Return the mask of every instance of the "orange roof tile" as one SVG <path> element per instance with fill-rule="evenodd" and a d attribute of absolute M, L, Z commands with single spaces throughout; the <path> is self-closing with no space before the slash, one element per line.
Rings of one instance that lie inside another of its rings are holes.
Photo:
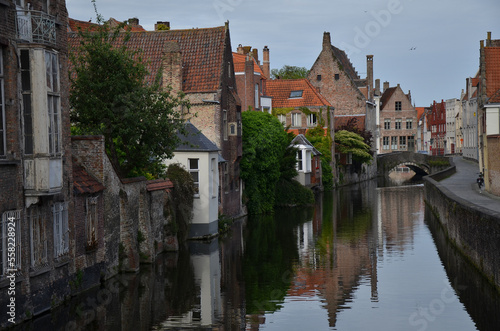
<path fill-rule="evenodd" d="M 235 72 L 244 72 L 247 55 L 237 53 L 233 52 L 233 58 L 234 68 Z M 259 73 L 262 77 L 266 78 L 262 70 L 253 57 L 251 57 L 253 61 L 254 67 L 254 72 L 255 72 Z"/>
<path fill-rule="evenodd" d="M 105 189 L 103 185 L 93 177 L 80 165 L 75 162 L 75 159 L 73 159 L 73 186 L 75 194 L 84 194 L 86 193 L 91 194 L 96 193 Z"/>
<path fill-rule="evenodd" d="M 183 68 L 183 91 L 187 93 L 192 92 L 210 92 L 215 91 L 219 88 L 222 71 L 223 59 L 226 37 L 226 29 L 224 25 L 220 27 L 195 29 L 159 31 L 134 32 L 129 34 L 130 37 L 126 44 L 129 50 L 142 50 L 141 56 L 146 62 L 147 68 L 150 74 L 147 78 L 148 83 L 152 83 L 157 76 L 162 67 L 162 61 L 164 54 L 164 48 L 167 42 L 177 41 L 182 56 Z M 75 33 L 68 33 L 69 46 L 78 47 L 80 37 Z M 124 43 L 124 32 L 115 42 L 116 46 Z"/>
<path fill-rule="evenodd" d="M 498 92 L 500 89 L 500 47 L 484 47 L 485 54 L 486 74 L 486 94 L 487 98 L 489 98 L 488 102 L 500 102 L 500 95 Z"/>
<path fill-rule="evenodd" d="M 283 80 L 279 79 L 277 80 L 267 80 L 266 86 L 267 94 L 273 98 L 273 107 L 280 108 L 323 106 L 332 106 L 317 90 L 307 79 Z M 303 91 L 302 97 L 294 98 L 290 98 L 290 93 L 293 91 Z"/>
<path fill-rule="evenodd" d="M 415 109 L 417 112 L 417 119 L 419 119 L 424 115 L 425 111 L 425 107 L 415 107 Z"/>

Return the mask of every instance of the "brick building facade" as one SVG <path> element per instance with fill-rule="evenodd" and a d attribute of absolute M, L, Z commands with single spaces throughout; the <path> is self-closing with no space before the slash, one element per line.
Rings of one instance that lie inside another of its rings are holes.
<path fill-rule="evenodd" d="M 396 87 L 389 87 L 389 83 L 385 81 L 383 92 L 380 99 L 380 111 L 379 115 L 380 121 L 380 134 L 379 143 L 380 149 L 377 153 L 382 154 L 394 151 L 416 151 L 417 119 L 417 112 L 411 103 L 411 93 L 405 94 L 398 83 Z"/>
<path fill-rule="evenodd" d="M 15 321 L 43 312 L 72 292 L 67 279 L 77 272 L 71 258 L 75 252 L 74 241 L 75 226 L 72 211 L 71 195 L 73 191 L 69 117 L 67 64 L 68 60 L 66 27 L 67 13 L 64 0 L 42 1 L 0 1 L 0 192 L 1 234 L 0 303 L 4 308 L 8 302 L 15 298 Z M 9 295 L 13 276 L 15 276 L 15 296 Z M 6 325 L 8 316 L 2 313 L 0 325 Z M 15 245 L 8 243 L 11 237 L 16 238 Z"/>
<path fill-rule="evenodd" d="M 428 124 L 430 128 L 431 132 L 431 155 L 444 155 L 446 150 L 445 142 L 446 140 L 446 104 L 443 100 L 439 103 L 433 102 L 431 110 L 427 117 Z"/>

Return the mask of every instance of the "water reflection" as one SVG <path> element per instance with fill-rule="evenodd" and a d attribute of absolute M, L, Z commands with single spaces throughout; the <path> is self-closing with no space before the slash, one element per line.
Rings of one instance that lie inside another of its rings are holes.
<path fill-rule="evenodd" d="M 425 213 L 423 186 L 379 187 L 373 181 L 323 194 L 312 208 L 290 208 L 278 211 L 273 215 L 254 216 L 236 222 L 227 236 L 207 242 L 190 242 L 177 253 L 164 254 L 151 266 L 141 266 L 140 274 L 124 274 L 108 281 L 98 288 L 71 299 L 51 313 L 34 319 L 16 329 L 99 330 L 179 330 L 183 329 L 216 330 L 373 330 L 492 330 L 500 324 L 500 300 L 498 295 L 445 240 L 442 231 Z"/>

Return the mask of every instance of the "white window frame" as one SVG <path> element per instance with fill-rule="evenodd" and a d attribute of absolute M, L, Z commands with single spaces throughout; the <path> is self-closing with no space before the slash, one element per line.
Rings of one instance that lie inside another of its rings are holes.
<path fill-rule="evenodd" d="M 10 273 L 10 271 L 20 272 L 21 268 L 21 210 L 13 210 L 9 211 L 5 211 L 2 215 L 0 230 L 1 249 L 0 256 L 2 264 L 0 270 L 0 278 Z M 9 234 L 13 232 L 13 236 Z M 13 238 L 15 239 L 8 239 Z"/>
<path fill-rule="evenodd" d="M 317 125 L 318 121 L 317 122 L 317 117 L 316 113 L 312 113 L 307 116 L 307 126 L 310 127 L 315 127 Z"/>
<path fill-rule="evenodd" d="M 43 217 L 40 208 L 36 206 L 33 206 L 28 209 L 28 214 L 30 234 L 30 240 L 31 266 L 32 268 L 41 267 L 47 265 L 48 261 L 47 236 L 47 221 Z"/>
<path fill-rule="evenodd" d="M 286 115 L 282 114 L 278 114 L 277 116 L 278 120 L 282 123 L 283 126 L 286 126 Z"/>
<path fill-rule="evenodd" d="M 52 212 L 54 231 L 54 257 L 57 258 L 69 253 L 69 238 L 68 215 L 68 207 L 67 203 L 63 202 L 57 202 L 52 205 Z"/>
<path fill-rule="evenodd" d="M 49 145 L 49 155 L 54 156 L 61 154 L 61 124 L 59 82 L 60 82 L 59 67 L 58 54 L 49 51 L 45 51 L 45 62 L 47 90 L 47 98 L 48 120 L 49 125 L 48 129 Z"/>
<path fill-rule="evenodd" d="M 291 116 L 291 121 L 292 127 L 301 127 L 301 113 L 292 113 Z"/>
<path fill-rule="evenodd" d="M 391 149 L 393 150 L 397 150 L 398 148 L 398 144 L 397 146 L 398 141 L 397 136 L 391 136 Z"/>
<path fill-rule="evenodd" d="M 199 199 L 200 195 L 200 159 L 198 158 L 189 158 L 188 161 L 188 170 L 192 177 L 195 188 L 195 192 L 194 197 Z M 193 166 L 192 162 L 196 162 L 196 167 L 193 167 Z"/>
<path fill-rule="evenodd" d="M 406 129 L 413 129 L 413 119 L 409 118 L 410 119 L 406 119 Z"/>
<path fill-rule="evenodd" d="M 297 152 L 297 171 L 303 171 L 303 157 L 304 159 L 303 151 L 304 150 L 300 149 Z"/>
<path fill-rule="evenodd" d="M 390 148 L 390 138 L 389 136 L 385 136 L 382 138 L 383 144 L 383 150 L 389 150 Z"/>
<path fill-rule="evenodd" d="M 402 119 L 395 119 L 395 129 L 397 130 L 401 130 L 402 126 Z"/>
<path fill-rule="evenodd" d="M 390 130 L 391 126 L 391 119 L 384 119 L 384 129 L 386 130 Z"/>

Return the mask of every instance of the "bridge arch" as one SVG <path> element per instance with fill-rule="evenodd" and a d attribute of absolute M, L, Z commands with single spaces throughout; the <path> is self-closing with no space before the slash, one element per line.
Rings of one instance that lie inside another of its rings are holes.
<path fill-rule="evenodd" d="M 387 174 L 390 175 L 392 172 L 397 171 L 398 167 L 405 166 L 409 168 L 414 171 L 416 175 L 425 176 L 430 174 L 430 168 L 428 165 L 424 164 L 415 164 L 417 163 L 410 161 L 406 161 L 408 162 L 403 162 L 390 169 Z"/>
<path fill-rule="evenodd" d="M 446 157 L 438 156 L 434 156 L 418 153 L 403 151 L 405 152 L 395 152 L 377 155 L 377 171 L 379 176 L 387 176 L 399 166 L 405 165 L 410 168 L 416 173 L 424 176 L 430 174 L 431 174 L 449 167 L 449 159 Z"/>

